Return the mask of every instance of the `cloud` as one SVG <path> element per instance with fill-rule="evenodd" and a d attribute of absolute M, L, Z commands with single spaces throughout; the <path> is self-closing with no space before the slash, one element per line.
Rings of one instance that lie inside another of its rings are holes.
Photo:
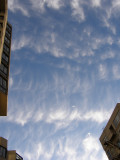
<path fill-rule="evenodd" d="M 108 51 L 101 55 L 101 59 L 103 60 L 110 59 L 114 58 L 116 54 L 115 51 L 109 50 Z"/>
<path fill-rule="evenodd" d="M 97 111 L 92 111 L 88 112 L 84 115 L 84 119 L 86 120 L 90 120 L 95 121 L 98 123 L 101 123 L 108 120 L 111 114 L 110 115 L 111 111 L 110 113 L 104 110 L 101 110 Z"/>
<path fill-rule="evenodd" d="M 111 14 L 107 16 L 104 15 L 102 19 L 103 23 L 103 25 L 109 29 L 109 31 L 110 29 L 115 36 L 116 33 L 116 29 L 115 25 L 111 24 L 110 20 L 109 20 L 111 16 Z"/>
<path fill-rule="evenodd" d="M 9 83 L 10 89 L 13 85 L 13 78 L 11 77 L 10 76 Z"/>
<path fill-rule="evenodd" d="M 118 16 L 118 13 L 120 13 L 119 8 L 120 10 L 120 1 L 118 0 L 112 0 L 112 13 L 116 16 Z"/>
<path fill-rule="evenodd" d="M 83 139 L 82 143 L 84 150 L 84 154 L 82 154 L 81 160 L 87 160 L 85 159 L 94 160 L 99 160 L 98 154 L 100 150 L 100 145 L 99 145 L 97 137 L 95 137 L 90 134 L 89 134 Z M 107 160 L 107 156 L 106 159 Z"/>
<path fill-rule="evenodd" d="M 29 13 L 25 6 L 18 1 L 20 0 L 9 0 L 8 3 L 8 7 L 11 12 L 15 13 L 17 11 L 21 11 L 22 14 L 28 17 L 29 17 Z"/>
<path fill-rule="evenodd" d="M 63 1 L 59 0 L 33 0 L 35 1 L 31 0 L 30 1 L 32 5 L 32 8 L 35 12 L 37 10 L 39 12 L 43 12 L 41 13 L 45 12 L 46 8 L 46 6 L 49 8 L 56 9 L 54 10 L 59 10 L 60 8 L 64 6 L 64 1 L 62 0 Z"/>
<path fill-rule="evenodd" d="M 119 80 L 120 78 L 120 66 L 118 65 L 113 65 L 112 72 L 113 70 L 113 77 L 115 80 Z"/>
<path fill-rule="evenodd" d="M 101 110 L 95 111 L 94 110 L 83 112 L 85 111 L 80 111 L 79 108 L 71 108 L 71 109 L 67 107 L 56 108 L 55 110 L 51 108 L 49 111 L 47 111 L 48 109 L 43 109 L 41 105 L 41 109 L 37 110 L 33 103 L 32 103 L 25 105 L 25 101 L 24 104 L 22 104 L 18 105 L 14 100 L 13 104 L 11 102 L 11 107 L 8 113 L 9 117 L 8 115 L 7 121 L 13 122 L 22 125 L 24 125 L 30 122 L 32 122 L 36 123 L 42 121 L 46 123 L 55 125 L 56 128 L 59 129 L 68 127 L 71 123 L 77 122 L 77 123 L 81 122 L 90 121 L 95 122 L 100 124 L 109 119 L 110 115 L 110 113 L 105 110 Z M 15 112 L 15 108 L 12 105 L 14 104 L 18 109 Z M 22 110 L 20 106 L 24 106 L 24 111 Z M 27 107 L 28 106 L 30 107 Z"/>
<path fill-rule="evenodd" d="M 88 134 L 88 135 L 83 141 L 83 146 L 86 153 L 89 154 L 93 151 L 97 151 L 101 148 L 99 148 L 98 139 L 93 137 L 93 136 Z M 93 146 L 93 144 L 94 144 L 94 145 Z"/>
<path fill-rule="evenodd" d="M 54 157 L 59 160 L 79 160 L 81 156 L 81 160 L 87 160 L 85 159 L 96 160 L 107 160 L 107 157 L 104 152 L 101 151 L 99 141 L 98 143 L 98 138 L 93 136 L 94 135 L 88 134 L 87 136 L 83 137 L 76 135 L 78 136 L 73 135 L 69 135 L 63 136 L 59 135 L 59 137 L 54 137 L 51 139 L 38 141 L 36 144 L 32 144 L 32 151 L 34 152 L 30 152 L 27 147 L 24 153 L 24 158 L 28 160 L 31 160 L 35 158 L 37 160 L 39 159 L 48 160 L 54 159 Z M 47 146 L 46 144 L 47 142 Z M 100 156 L 99 154 L 100 152 Z"/>
<path fill-rule="evenodd" d="M 95 7 L 101 7 L 101 0 L 91 0 L 92 6 Z"/>
<path fill-rule="evenodd" d="M 12 47 L 12 51 L 19 50 L 25 47 L 28 47 L 31 40 L 31 38 L 27 36 L 22 35 L 21 37 L 14 39 L 13 38 Z"/>
<path fill-rule="evenodd" d="M 99 71 L 99 78 L 103 80 L 106 80 L 108 72 L 106 66 L 102 64 L 100 64 L 98 69 Z"/>
<path fill-rule="evenodd" d="M 78 0 L 72 0 L 71 3 L 72 12 L 72 16 L 79 22 L 83 22 L 85 20 L 85 16 L 84 11 L 80 2 L 82 1 Z"/>

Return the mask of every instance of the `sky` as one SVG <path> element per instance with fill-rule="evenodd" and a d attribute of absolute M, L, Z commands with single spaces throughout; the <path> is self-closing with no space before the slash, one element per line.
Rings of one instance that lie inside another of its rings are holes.
<path fill-rule="evenodd" d="M 11 58 L 9 84 L 8 109 L 8 117 L 0 117 L 0 135 L 8 140 L 8 150 L 15 150 L 26 160 L 108 160 L 99 141 L 99 138 L 114 108 L 120 99 L 120 42 L 120 0 L 8 0 L 8 20 L 12 25 L 13 28 L 12 39 Z"/>

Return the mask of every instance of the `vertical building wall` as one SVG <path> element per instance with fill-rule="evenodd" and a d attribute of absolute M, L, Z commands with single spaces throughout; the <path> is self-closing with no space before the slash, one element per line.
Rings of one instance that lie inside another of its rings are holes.
<path fill-rule="evenodd" d="M 0 160 L 6 160 L 7 156 L 7 140 L 2 137 L 0 137 Z"/>
<path fill-rule="evenodd" d="M 120 158 L 120 103 L 118 103 L 115 108 L 109 120 L 100 137 L 100 141 L 104 150 L 105 151 L 107 155 L 109 160 L 119 160 Z"/>
<path fill-rule="evenodd" d="M 2 137 L 0 137 L 0 160 L 23 160 L 23 159 L 20 155 L 16 153 L 16 150 L 12 150 L 8 151 L 7 148 L 7 143 L 8 141 Z"/>
<path fill-rule="evenodd" d="M 11 47 L 12 29 L 12 26 L 7 22 L 6 30 L 5 35 L 3 47 L 2 57 L 0 67 L 0 116 L 6 116 L 7 114 L 8 98 L 8 94 L 9 80 L 10 64 Z"/>
<path fill-rule="evenodd" d="M 2 56 L 3 46 L 4 41 L 6 26 L 7 22 L 8 10 L 8 6 L 7 2 L 8 4 L 7 0 L 0 0 L 0 65 L 1 63 Z"/>
<path fill-rule="evenodd" d="M 16 151 L 15 150 L 13 151 L 8 151 L 7 160 L 16 160 Z"/>

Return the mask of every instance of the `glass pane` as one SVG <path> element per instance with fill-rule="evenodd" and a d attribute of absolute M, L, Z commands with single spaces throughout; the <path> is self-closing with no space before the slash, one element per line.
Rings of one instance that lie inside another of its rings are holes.
<path fill-rule="evenodd" d="M 3 64 L 2 65 L 1 63 L 0 68 L 3 72 Z"/>
<path fill-rule="evenodd" d="M 4 67 L 4 73 L 7 74 L 7 69 L 8 68 Z"/>
<path fill-rule="evenodd" d="M 0 158 L 2 155 L 2 147 L 0 147 Z"/>
<path fill-rule="evenodd" d="M 3 78 L 3 87 L 6 88 L 6 82 Z"/>
<path fill-rule="evenodd" d="M 8 57 L 6 55 L 5 59 L 8 63 Z"/>
<path fill-rule="evenodd" d="M 4 147 L 3 149 L 3 156 L 5 159 L 6 155 L 6 151 Z"/>
<path fill-rule="evenodd" d="M 2 85 L 2 77 L 0 77 L 0 85 Z"/>

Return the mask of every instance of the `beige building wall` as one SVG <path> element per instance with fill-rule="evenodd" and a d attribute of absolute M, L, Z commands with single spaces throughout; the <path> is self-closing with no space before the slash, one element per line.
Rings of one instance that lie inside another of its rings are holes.
<path fill-rule="evenodd" d="M 2 57 L 0 67 L 0 116 L 7 116 L 8 99 L 8 95 L 9 81 L 10 64 L 11 46 L 12 32 L 12 27 L 7 21 L 7 25 L 5 35 L 3 47 Z"/>
<path fill-rule="evenodd" d="M 3 46 L 5 34 L 6 27 L 8 14 L 8 6 L 7 2 L 8 4 L 7 0 L 0 0 L 0 63 L 1 65 L 1 60 L 2 56 Z"/>
<path fill-rule="evenodd" d="M 4 146 L 2 147 L 7 148 L 7 144 L 8 142 L 5 138 L 1 137 L 0 138 L 0 146 Z"/>
<path fill-rule="evenodd" d="M 100 141 L 103 148 L 107 155 L 109 160 L 112 160 L 116 158 L 117 159 L 115 160 L 120 159 L 120 103 L 118 103 L 115 108 L 109 120 L 100 137 Z"/>
<path fill-rule="evenodd" d="M 3 152 L 4 149 L 4 152 L 6 152 L 5 154 L 7 153 L 7 143 L 9 142 L 5 139 L 3 137 L 0 137 L 0 147 L 2 147 L 2 149 L 0 148 L 0 154 L 1 154 L 1 152 Z M 6 160 L 7 157 L 6 158 L 4 156 L 0 156 L 0 160 Z M 7 156 L 7 155 L 6 155 Z"/>
<path fill-rule="evenodd" d="M 7 160 L 16 160 L 16 151 L 14 150 L 12 151 L 8 151 L 8 153 Z"/>
<path fill-rule="evenodd" d="M 16 153 L 16 150 L 12 150 L 8 151 L 7 148 L 7 144 L 8 142 L 5 138 L 1 137 L 0 138 L 0 160 L 23 160 L 23 158 L 19 155 Z"/>

